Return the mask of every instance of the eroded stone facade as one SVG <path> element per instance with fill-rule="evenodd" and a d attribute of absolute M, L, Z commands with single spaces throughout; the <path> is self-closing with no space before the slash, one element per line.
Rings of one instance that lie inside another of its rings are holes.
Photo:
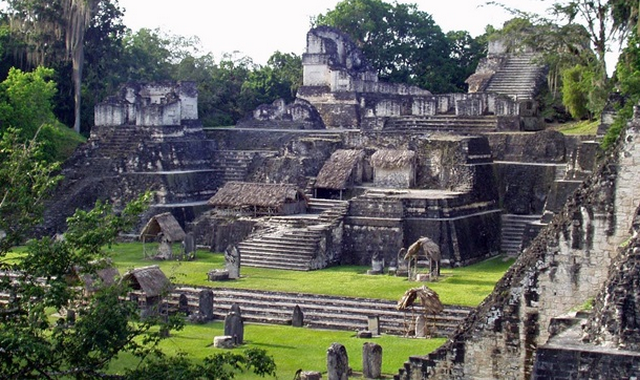
<path fill-rule="evenodd" d="M 519 379 L 530 378 L 533 373 L 536 348 L 545 344 L 550 336 L 548 329 L 553 318 L 579 307 L 597 295 L 599 290 L 611 275 L 610 265 L 619 253 L 619 246 L 630 237 L 630 231 L 640 199 L 635 180 L 640 174 L 640 124 L 637 116 L 627 129 L 619 147 L 602 164 L 599 168 L 576 192 L 562 210 L 523 253 L 498 284 L 495 290 L 466 322 L 457 335 L 440 349 L 428 356 L 411 358 L 399 379 Z"/>

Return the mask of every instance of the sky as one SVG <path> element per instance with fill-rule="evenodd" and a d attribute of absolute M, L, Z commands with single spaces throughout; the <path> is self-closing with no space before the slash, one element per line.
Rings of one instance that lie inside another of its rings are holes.
<path fill-rule="evenodd" d="M 187 37 L 196 36 L 200 39 L 204 52 L 213 53 L 215 61 L 219 61 L 224 53 L 236 54 L 238 58 L 248 55 L 256 64 L 265 64 L 273 52 L 303 54 L 306 44 L 306 34 L 310 28 L 310 18 L 333 9 L 340 0 L 208 0 L 119 0 L 119 4 L 125 9 L 124 24 L 135 32 L 141 28 L 160 29 L 171 34 Z M 429 13 L 444 32 L 452 30 L 466 30 L 473 36 L 481 35 L 488 24 L 500 29 L 504 22 L 514 17 L 500 7 L 485 4 L 487 0 L 400 0 L 399 2 L 415 3 L 421 11 Z M 527 11 L 541 13 L 546 10 L 551 2 L 547 0 L 501 0 L 503 4 Z"/>

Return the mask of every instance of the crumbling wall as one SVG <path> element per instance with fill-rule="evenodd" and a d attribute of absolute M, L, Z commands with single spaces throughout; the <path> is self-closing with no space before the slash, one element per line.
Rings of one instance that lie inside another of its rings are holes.
<path fill-rule="evenodd" d="M 640 175 L 640 121 L 637 115 L 628 127 L 619 147 L 606 159 L 595 173 L 576 192 L 563 209 L 522 254 L 496 286 L 494 291 L 465 322 L 458 333 L 447 343 L 434 353 L 423 357 L 412 357 L 398 377 L 402 379 L 469 379 L 484 378 L 507 379 L 529 379 L 532 374 L 536 348 L 546 342 L 549 336 L 548 327 L 552 318 L 580 306 L 596 295 L 599 289 L 609 276 L 608 267 L 617 254 L 618 247 L 630 236 L 629 232 L 640 200 L 640 192 L 635 184 Z"/>

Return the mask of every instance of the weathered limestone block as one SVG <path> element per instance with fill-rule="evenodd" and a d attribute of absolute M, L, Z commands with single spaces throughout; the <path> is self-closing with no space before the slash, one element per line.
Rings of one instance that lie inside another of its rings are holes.
<path fill-rule="evenodd" d="M 231 336 L 215 336 L 213 342 L 213 346 L 216 348 L 230 349 L 235 347 L 234 340 L 235 339 Z"/>
<path fill-rule="evenodd" d="M 332 343 L 332 344 L 327 351 L 327 376 L 329 380 L 348 380 L 350 370 L 348 362 L 348 357 L 346 349 L 342 344 L 336 343 Z"/>
<path fill-rule="evenodd" d="M 225 335 L 232 337 L 235 345 L 239 345 L 243 344 L 244 338 L 244 326 L 242 318 L 234 312 L 230 312 L 225 319 L 224 324 L 224 331 Z"/>
<path fill-rule="evenodd" d="M 297 304 L 294 308 L 293 312 L 292 321 L 292 326 L 295 327 L 303 327 L 304 325 L 304 315 L 301 309 Z"/>
<path fill-rule="evenodd" d="M 363 346 L 362 357 L 363 373 L 363 377 L 367 379 L 376 379 L 381 376 L 382 362 L 382 358 L 383 350 L 381 346 L 375 343 L 370 342 L 366 342 Z"/>
<path fill-rule="evenodd" d="M 214 300 L 214 296 L 212 290 L 204 290 L 199 293 L 199 313 L 207 320 L 213 320 Z"/>

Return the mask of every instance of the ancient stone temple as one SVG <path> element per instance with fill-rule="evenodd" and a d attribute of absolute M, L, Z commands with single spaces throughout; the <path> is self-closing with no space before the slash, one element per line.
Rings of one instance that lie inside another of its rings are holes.
<path fill-rule="evenodd" d="M 513 254 L 543 225 L 542 214 L 553 214 L 572 189 L 579 185 L 588 165 L 583 142 L 554 132 L 523 133 L 517 100 L 496 90 L 464 94 L 433 94 L 426 89 L 380 82 L 368 62 L 348 36 L 332 28 L 320 27 L 309 30 L 303 62 L 304 83 L 292 105 L 280 101 L 261 106 L 234 128 L 203 129 L 197 119 L 197 93 L 194 83 L 133 83 L 124 85 L 119 92 L 96 107 L 96 125 L 89 140 L 64 167 L 65 180 L 47 211 L 45 225 L 51 230 L 61 230 L 65 219 L 76 207 L 89 208 L 96 199 L 114 200 L 118 206 L 146 190 L 154 191 L 155 199 L 144 220 L 169 211 L 187 232 L 193 232 L 197 242 L 219 253 L 236 246 L 244 265 L 297 270 L 312 270 L 340 264 L 370 265 L 373 259 L 386 263 L 396 262 L 398 251 L 425 235 L 441 247 L 442 265 L 466 265 L 503 252 Z"/>
<path fill-rule="evenodd" d="M 640 174 L 640 113 L 636 109 L 636 114 L 619 141 L 618 145 L 600 164 L 520 256 L 496 287 L 494 291 L 467 320 L 461 330 L 448 342 L 432 354 L 410 358 L 396 378 L 401 379 L 431 379 L 520 378 L 524 379 L 597 378 L 635 378 L 640 372 L 640 361 L 637 296 L 637 220 L 640 201 L 636 180 Z M 595 299 L 593 311 L 583 307 Z"/>
<path fill-rule="evenodd" d="M 49 229 L 60 231 L 63 227 L 65 218 L 77 208 L 87 208 L 92 206 L 96 200 L 110 200 L 119 205 L 132 199 L 145 190 L 154 191 L 155 198 L 148 213 L 142 220 L 148 220 L 151 215 L 171 211 L 179 221 L 190 220 L 207 201 L 221 183 L 210 163 L 209 148 L 197 115 L 197 88 L 192 82 L 168 83 L 132 83 L 122 86 L 118 94 L 97 105 L 95 109 L 95 125 L 88 140 L 63 167 L 64 180 L 59 187 L 45 214 L 45 226 Z"/>

